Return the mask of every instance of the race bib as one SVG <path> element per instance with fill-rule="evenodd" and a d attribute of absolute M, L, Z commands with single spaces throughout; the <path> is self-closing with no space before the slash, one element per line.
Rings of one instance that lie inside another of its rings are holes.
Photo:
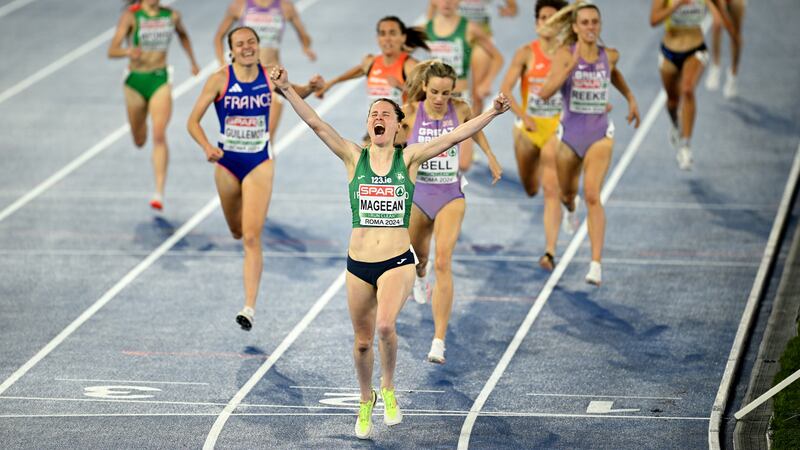
<path fill-rule="evenodd" d="M 706 13 L 706 5 L 702 2 L 694 2 L 688 5 L 682 5 L 671 15 L 670 20 L 674 26 L 681 27 L 696 27 L 701 25 Z"/>
<path fill-rule="evenodd" d="M 360 225 L 367 226 L 400 227 L 404 226 L 405 206 L 408 193 L 403 185 L 385 185 L 363 184 L 359 186 L 358 193 Z"/>
<path fill-rule="evenodd" d="M 464 43 L 460 38 L 453 41 L 428 41 L 427 43 L 430 49 L 430 54 L 433 59 L 438 59 L 454 68 L 457 76 L 460 77 L 463 75 L 464 49 Z"/>
<path fill-rule="evenodd" d="M 574 73 L 572 80 L 572 89 L 569 101 L 569 108 L 572 112 L 584 114 L 601 114 L 606 112 L 608 101 L 609 81 L 604 72 L 584 72 L 578 71 Z"/>
<path fill-rule="evenodd" d="M 276 48 L 280 46 L 281 36 L 283 25 L 283 18 L 280 14 L 262 13 L 251 13 L 246 16 L 243 25 L 253 28 L 259 36 L 260 42 L 260 47 L 265 47 Z"/>
<path fill-rule="evenodd" d="M 402 91 L 401 89 L 391 86 L 384 79 L 380 79 L 383 83 L 378 83 L 377 81 L 368 83 L 367 90 L 367 94 L 371 104 L 374 101 L 380 98 L 388 98 L 394 101 L 399 105 L 403 105 Z"/>
<path fill-rule="evenodd" d="M 526 111 L 527 115 L 537 117 L 553 117 L 561 113 L 562 109 L 562 97 L 560 92 L 557 92 L 546 101 L 539 97 L 538 94 L 541 89 L 541 84 L 535 84 L 530 87 L 527 99 L 527 104 Z"/>
<path fill-rule="evenodd" d="M 244 153 L 255 153 L 263 150 L 269 139 L 269 134 L 267 131 L 267 118 L 263 115 L 259 116 L 226 116 L 223 139 L 223 150 L 228 151 Z"/>
<path fill-rule="evenodd" d="M 489 12 L 485 0 L 462 0 L 459 6 L 459 13 L 470 21 L 485 24 L 489 23 Z"/>
<path fill-rule="evenodd" d="M 167 17 L 158 17 L 156 18 L 141 18 L 139 22 L 139 45 L 142 51 L 167 51 L 174 29 L 172 19 Z"/>
<path fill-rule="evenodd" d="M 458 171 L 459 167 L 458 148 L 455 146 L 441 153 L 435 157 L 428 160 L 420 165 L 417 176 L 417 182 L 432 184 L 450 184 L 458 181 Z"/>

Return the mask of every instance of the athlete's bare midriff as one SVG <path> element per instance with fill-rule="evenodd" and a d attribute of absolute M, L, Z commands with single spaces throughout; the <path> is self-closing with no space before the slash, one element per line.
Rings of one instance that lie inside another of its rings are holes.
<path fill-rule="evenodd" d="M 396 228 L 385 228 L 375 227 L 373 228 L 363 227 L 361 228 L 353 228 L 348 251 L 351 258 L 361 262 L 381 262 L 405 253 L 410 247 L 410 240 L 407 228 L 398 227 Z"/>
<path fill-rule="evenodd" d="M 136 72 L 147 72 L 152 71 L 166 67 L 167 63 L 167 53 L 162 51 L 149 51 L 145 52 L 142 52 L 141 56 L 136 60 L 130 60 L 129 69 Z"/>
<path fill-rule="evenodd" d="M 704 41 L 702 29 L 698 27 L 699 28 L 675 28 L 667 30 L 662 41 L 666 48 L 675 52 L 682 52 L 691 50 L 701 45 Z"/>

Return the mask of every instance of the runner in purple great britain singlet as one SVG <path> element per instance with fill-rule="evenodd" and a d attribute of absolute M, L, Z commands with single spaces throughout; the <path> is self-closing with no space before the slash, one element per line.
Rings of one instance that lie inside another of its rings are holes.
<path fill-rule="evenodd" d="M 437 156 L 421 164 L 418 172 L 414 199 L 414 203 L 429 219 L 433 220 L 444 205 L 457 198 L 465 198 L 461 188 L 461 178 L 458 170 L 459 144 L 444 151 Z M 450 132 L 458 125 L 459 121 L 452 102 L 449 103 L 447 112 L 441 120 L 432 119 L 426 114 L 423 102 L 419 102 L 416 119 L 411 133 L 408 140 L 409 144 L 427 142 L 436 137 Z"/>
<path fill-rule="evenodd" d="M 590 63 L 581 58 L 561 88 L 561 92 L 563 100 L 563 110 L 558 135 L 560 140 L 566 144 L 582 159 L 591 145 L 604 137 L 613 138 L 614 128 L 613 122 L 608 118 L 607 109 L 609 95 L 610 73 L 610 68 L 607 54 L 604 47 L 599 47 L 598 59 L 594 62 Z M 575 50 L 573 45 L 570 51 Z"/>

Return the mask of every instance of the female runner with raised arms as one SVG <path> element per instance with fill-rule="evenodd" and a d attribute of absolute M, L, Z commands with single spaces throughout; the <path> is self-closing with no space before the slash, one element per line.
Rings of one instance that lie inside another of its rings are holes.
<path fill-rule="evenodd" d="M 358 438 L 368 439 L 372 430 L 372 410 L 377 398 L 372 382 L 374 356 L 373 341 L 377 330 L 379 344 L 382 376 L 380 388 L 384 404 L 384 423 L 390 426 L 402 422 L 402 414 L 396 400 L 394 379 L 397 354 L 396 318 L 412 289 L 414 278 L 414 256 L 411 251 L 408 229 L 416 175 L 421 164 L 479 131 L 495 117 L 508 109 L 508 101 L 502 94 L 495 99 L 492 108 L 449 133 L 422 144 L 412 144 L 404 149 L 394 143 L 403 115 L 400 106 L 388 99 L 377 99 L 370 108 L 366 123 L 371 145 L 363 147 L 345 139 L 316 113 L 291 87 L 285 69 L 277 68 L 270 73 L 275 87 L 284 93 L 288 102 L 331 151 L 343 161 L 347 171 L 353 227 L 348 250 L 346 282 L 348 305 L 355 336 L 352 350 L 360 389 L 360 406 L 354 432 Z"/>

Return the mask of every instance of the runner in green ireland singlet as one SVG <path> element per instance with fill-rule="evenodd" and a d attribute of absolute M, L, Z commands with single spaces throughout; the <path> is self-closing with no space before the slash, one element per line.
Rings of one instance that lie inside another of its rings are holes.
<path fill-rule="evenodd" d="M 364 227 L 399 227 L 408 228 L 414 189 L 414 183 L 410 180 L 407 169 L 403 161 L 403 152 L 401 147 L 395 147 L 391 170 L 384 176 L 375 175 L 369 163 L 369 147 L 364 147 L 358 160 L 353 179 L 349 182 L 350 201 L 352 213 L 352 224 L 353 228 Z"/>

